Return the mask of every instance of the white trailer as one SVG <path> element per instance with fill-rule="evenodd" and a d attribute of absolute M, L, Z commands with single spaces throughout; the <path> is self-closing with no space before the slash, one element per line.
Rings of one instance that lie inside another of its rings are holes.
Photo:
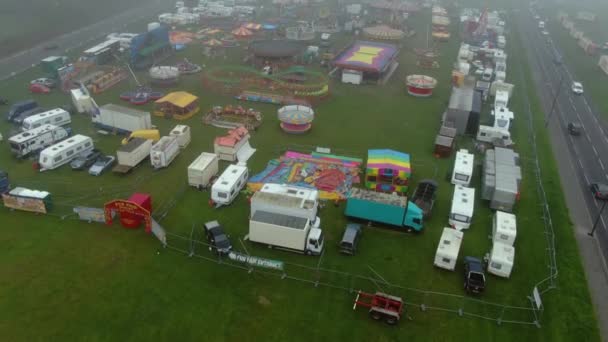
<path fill-rule="evenodd" d="M 92 121 L 94 125 L 108 131 L 123 134 L 128 134 L 134 131 L 141 130 L 145 130 L 153 128 L 152 126 L 150 113 L 129 108 L 113 104 L 107 104 L 100 107 L 98 114 L 92 116 Z"/>
<path fill-rule="evenodd" d="M 312 227 L 310 220 L 302 217 L 298 217 L 258 210 L 250 217 L 248 239 L 253 242 L 265 244 L 269 246 L 310 255 L 320 255 L 324 246 L 323 234 L 321 229 Z"/>
<path fill-rule="evenodd" d="M 496 211 L 493 219 L 492 238 L 493 242 L 500 242 L 513 247 L 517 234 L 516 227 L 516 217 L 514 214 L 508 213 L 501 211 Z"/>
<path fill-rule="evenodd" d="M 188 167 L 188 181 L 189 185 L 202 189 L 208 186 L 212 177 L 214 177 L 218 172 L 218 168 L 219 160 L 216 154 L 204 152 L 196 158 Z"/>
<path fill-rule="evenodd" d="M 434 265 L 441 268 L 452 271 L 455 269 L 462 241 L 464 235 L 463 232 L 452 228 L 448 227 L 444 228 L 435 254 Z"/>
<path fill-rule="evenodd" d="M 122 145 L 117 151 L 117 164 L 112 171 L 119 173 L 126 173 L 135 167 L 150 155 L 150 151 L 153 143 L 152 140 L 141 138 L 134 138 L 125 145 Z"/>
<path fill-rule="evenodd" d="M 244 165 L 237 165 L 231 164 L 226 169 L 212 186 L 211 191 L 211 199 L 217 206 L 228 205 L 236 198 L 247 182 L 248 176 L 248 168 Z"/>
<path fill-rule="evenodd" d="M 319 192 L 315 189 L 311 189 L 288 185 L 272 184 L 265 184 L 262 188 L 251 197 L 251 211 L 250 216 L 254 215 L 256 211 L 261 210 L 274 213 L 284 214 L 289 216 L 302 217 L 309 219 L 314 227 L 320 227 L 320 219 L 318 216 Z"/>
<path fill-rule="evenodd" d="M 514 118 L 514 113 L 506 107 L 502 106 L 498 107 L 491 111 L 491 113 L 494 117 L 494 127 L 496 128 L 503 129 L 509 131 L 511 126 L 511 124 Z"/>
<path fill-rule="evenodd" d="M 494 108 L 507 107 L 508 107 L 509 97 L 509 92 L 506 90 L 496 90 L 495 97 Z"/>
<path fill-rule="evenodd" d="M 97 112 L 99 108 L 95 101 L 91 96 L 87 88 L 81 84 L 78 88 L 72 89 L 70 91 L 72 102 L 77 112 L 82 114 L 84 113 L 93 114 Z"/>
<path fill-rule="evenodd" d="M 514 264 L 515 252 L 515 248 L 506 244 L 499 242 L 494 242 L 491 250 L 488 257 L 488 265 L 487 269 L 489 273 L 505 278 L 509 278 Z"/>
<path fill-rule="evenodd" d="M 173 161 L 180 151 L 178 142 L 176 137 L 170 136 L 163 136 L 160 140 L 153 145 L 150 151 L 150 157 L 151 165 L 156 169 L 167 167 Z"/>
<path fill-rule="evenodd" d="M 348 83 L 352 84 L 357 85 L 361 84 L 363 80 L 363 73 L 360 71 L 348 69 L 343 69 L 342 72 L 342 77 L 341 79 L 342 83 Z"/>
<path fill-rule="evenodd" d="M 511 141 L 511 136 L 509 131 L 500 127 L 480 125 L 478 131 L 476 138 L 477 141 L 487 143 L 497 147 L 508 147 L 514 144 L 512 140 Z"/>
<path fill-rule="evenodd" d="M 28 117 L 23 120 L 22 127 L 22 131 L 30 130 L 36 128 L 49 124 L 57 126 L 62 126 L 71 124 L 71 118 L 70 113 L 60 108 L 56 108 L 51 110 L 47 111 Z"/>
<path fill-rule="evenodd" d="M 475 197 L 475 189 L 457 185 L 454 191 L 449 218 L 449 222 L 450 226 L 460 231 L 469 228 L 473 218 Z"/>
<path fill-rule="evenodd" d="M 452 184 L 457 185 L 469 186 L 473 175 L 474 161 L 474 155 L 470 153 L 465 149 L 460 149 L 456 154 L 455 162 L 452 174 L 451 181 Z"/>
<path fill-rule="evenodd" d="M 11 151 L 17 157 L 22 158 L 34 153 L 38 152 L 45 148 L 65 139 L 69 136 L 69 132 L 65 128 L 48 124 L 32 129 L 10 137 L 8 141 Z"/>
<path fill-rule="evenodd" d="M 74 135 L 68 139 L 50 146 L 41 151 L 39 158 L 40 171 L 52 170 L 69 162 L 81 154 L 93 150 L 94 146 L 91 138 L 83 135 Z"/>
<path fill-rule="evenodd" d="M 191 139 L 191 131 L 189 126 L 185 125 L 177 125 L 171 130 L 169 135 L 177 138 L 177 141 L 181 149 L 185 148 L 190 143 Z"/>

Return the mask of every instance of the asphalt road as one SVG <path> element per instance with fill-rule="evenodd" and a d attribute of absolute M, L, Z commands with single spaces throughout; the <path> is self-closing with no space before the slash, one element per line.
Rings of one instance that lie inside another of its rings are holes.
<path fill-rule="evenodd" d="M 532 13 L 522 11 L 516 15 L 518 28 L 535 82 L 532 86 L 536 87 L 546 118 L 554 156 L 558 165 L 560 176 L 571 218 L 575 226 L 575 234 L 584 265 L 603 340 L 608 340 L 608 283 L 606 261 L 608 257 L 608 208 L 599 216 L 603 203 L 593 197 L 588 184 L 595 182 L 608 183 L 608 126 L 597 110 L 590 98 L 585 95 L 576 95 L 571 90 L 571 86 L 576 77 L 566 64 L 558 64 L 554 62 L 555 51 L 561 55 L 559 48 L 554 45 L 549 35 L 542 34 Z M 580 136 L 574 136 L 568 133 L 567 126 L 571 122 L 580 122 L 583 128 Z M 597 227 L 593 237 L 587 235 L 597 218 Z"/>
<path fill-rule="evenodd" d="M 128 24 L 146 19 L 155 17 L 163 11 L 171 8 L 171 2 L 156 0 L 131 10 L 125 11 L 114 16 L 93 24 L 49 40 L 42 44 L 35 46 L 28 50 L 22 51 L 11 56 L 0 59 L 0 81 L 26 70 L 38 64 L 40 60 L 48 56 L 65 54 L 74 49 L 85 49 L 93 45 L 97 39 L 110 33 L 123 31 Z M 58 48 L 50 50 L 44 48 L 53 45 Z M 146 27 L 142 27 L 140 31 L 145 31 Z"/>

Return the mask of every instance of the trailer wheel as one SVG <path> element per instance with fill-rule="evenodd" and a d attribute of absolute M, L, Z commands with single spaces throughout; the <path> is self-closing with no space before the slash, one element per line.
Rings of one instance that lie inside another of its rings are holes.
<path fill-rule="evenodd" d="M 382 318 L 382 314 L 381 313 L 374 310 L 373 310 L 371 311 L 370 312 L 370 317 L 374 320 L 380 320 Z"/>
<path fill-rule="evenodd" d="M 310 256 L 312 255 L 312 252 L 310 250 L 306 250 L 305 253 L 305 255 Z"/>
<path fill-rule="evenodd" d="M 397 318 L 393 316 L 388 316 L 388 314 L 385 318 L 385 322 L 390 325 L 396 325 L 398 321 L 398 319 Z"/>

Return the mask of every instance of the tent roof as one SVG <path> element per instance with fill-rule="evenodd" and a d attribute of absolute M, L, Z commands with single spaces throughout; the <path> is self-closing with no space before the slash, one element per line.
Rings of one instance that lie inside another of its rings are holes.
<path fill-rule="evenodd" d="M 187 92 L 181 91 L 176 92 L 169 93 L 169 94 L 154 102 L 158 104 L 167 102 L 172 104 L 175 106 L 182 108 L 186 107 L 198 99 L 198 97 Z"/>

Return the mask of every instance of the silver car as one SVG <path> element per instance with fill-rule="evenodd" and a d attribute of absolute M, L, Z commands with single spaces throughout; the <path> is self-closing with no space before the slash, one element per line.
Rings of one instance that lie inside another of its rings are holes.
<path fill-rule="evenodd" d="M 90 175 L 97 176 L 101 175 L 104 171 L 113 165 L 115 161 L 115 157 L 113 156 L 102 156 L 97 159 L 97 160 L 89 169 L 88 171 Z"/>

